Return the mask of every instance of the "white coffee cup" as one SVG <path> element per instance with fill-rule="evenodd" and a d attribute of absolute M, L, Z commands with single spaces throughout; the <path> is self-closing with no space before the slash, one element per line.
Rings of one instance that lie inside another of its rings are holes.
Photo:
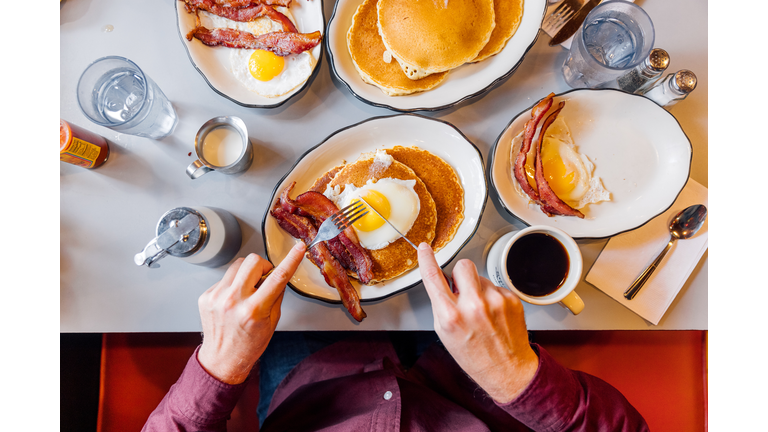
<path fill-rule="evenodd" d="M 582 300 L 574 290 L 578 284 L 581 278 L 583 264 L 580 250 L 574 239 L 561 230 L 553 227 L 538 225 L 511 232 L 503 236 L 496 241 L 489 251 L 487 259 L 487 271 L 490 279 L 497 285 L 511 290 L 523 300 L 529 303 L 537 305 L 547 305 L 558 303 L 569 310 L 575 315 L 579 314 L 584 308 L 584 304 Z M 555 238 L 563 245 L 568 256 L 569 263 L 568 274 L 566 278 L 554 292 L 540 297 L 529 295 L 521 291 L 514 286 L 507 269 L 507 260 L 513 244 L 523 237 L 535 233 L 543 233 Z"/>

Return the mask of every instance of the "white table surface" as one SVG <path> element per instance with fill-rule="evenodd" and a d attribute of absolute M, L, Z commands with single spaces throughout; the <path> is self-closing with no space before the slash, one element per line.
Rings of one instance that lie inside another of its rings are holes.
<path fill-rule="evenodd" d="M 133 258 L 153 236 L 156 223 L 166 210 L 179 206 L 205 205 L 224 208 L 237 216 L 244 234 L 240 255 L 264 252 L 260 222 L 274 186 L 300 155 L 338 129 L 371 117 L 394 113 L 386 109 L 372 107 L 357 99 L 331 75 L 326 54 L 316 78 L 308 89 L 278 109 L 244 109 L 213 92 L 190 63 L 178 34 L 173 1 L 63 0 L 60 10 L 60 117 L 102 135 L 114 143 L 109 161 L 95 171 L 60 163 L 60 332 L 176 332 L 201 330 L 197 306 L 197 296 L 221 278 L 226 268 L 201 268 L 167 256 L 157 270 L 134 265 Z M 172 136 L 158 141 L 119 134 L 89 122 L 76 106 L 75 89 L 80 72 L 93 60 L 106 55 L 120 55 L 135 61 L 161 88 L 171 100 L 181 120 Z M 691 178 L 708 186 L 708 59 L 707 2 L 693 0 L 637 1 L 652 17 L 656 30 L 656 45 L 671 53 L 670 70 L 691 69 L 698 77 L 698 86 L 689 98 L 670 109 L 694 145 Z M 549 37 L 542 32 L 516 73 L 488 93 L 450 109 L 426 115 L 453 123 L 480 149 L 486 164 L 491 146 L 512 117 L 548 93 L 569 90 L 559 70 L 567 52 L 560 47 L 548 47 Z M 577 317 L 557 305 L 544 306 L 525 305 L 527 323 L 530 330 L 671 329 L 707 329 L 708 260 L 706 253 L 658 326 L 653 326 L 583 280 L 577 289 L 587 308 Z M 421 284 L 409 290 L 380 302 L 363 304 L 369 317 L 358 324 L 339 306 L 305 298 L 287 289 L 278 330 L 432 330 L 433 322 L 430 302 Z M 207 120 L 218 115 L 236 115 L 245 120 L 255 147 L 255 161 L 247 172 L 233 177 L 212 173 L 193 181 L 185 174 L 197 129 Z M 491 192 L 478 232 L 446 270 L 462 257 L 472 259 L 484 273 L 484 254 L 487 243 L 502 231 L 525 226 L 502 210 Z M 585 275 L 607 240 L 579 241 L 584 258 Z M 332 15 L 333 1 L 326 0 L 324 8 L 326 20 Z M 114 26 L 111 32 L 102 31 L 106 25 Z"/>

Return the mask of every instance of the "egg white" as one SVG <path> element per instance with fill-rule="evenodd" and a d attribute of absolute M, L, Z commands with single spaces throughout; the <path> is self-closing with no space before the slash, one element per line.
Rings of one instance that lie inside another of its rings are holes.
<path fill-rule="evenodd" d="M 311 75 L 316 63 L 313 55 L 308 51 L 298 54 L 291 54 L 284 57 L 285 64 L 282 72 L 269 81 L 261 81 L 254 78 L 249 69 L 248 64 L 251 54 L 256 50 L 246 49 L 229 49 L 230 71 L 234 76 L 246 89 L 265 97 L 279 97 L 292 91 L 308 80 Z M 282 31 L 282 25 L 263 16 L 249 22 L 238 22 L 200 10 L 201 24 L 208 28 L 228 28 L 247 32 L 257 35 L 278 31 Z M 288 8 L 281 7 L 274 8 L 285 15 L 296 25 L 294 18 Z"/>
<path fill-rule="evenodd" d="M 568 194 L 558 197 L 574 208 L 581 210 L 589 204 L 605 201 L 610 201 L 610 192 L 605 189 L 600 178 L 594 175 L 595 166 L 587 156 L 578 152 L 569 129 L 563 118 L 559 116 L 545 132 L 543 146 L 555 147 L 569 173 L 573 172 L 576 185 Z M 513 138 L 510 159 L 513 171 L 515 158 L 520 151 L 523 138 L 523 131 Z M 529 199 L 512 174 L 513 189 L 524 198 Z M 535 139 L 527 158 L 535 158 Z"/>
<path fill-rule="evenodd" d="M 340 208 L 344 208 L 369 190 L 375 190 L 386 197 L 391 207 L 391 213 L 387 218 L 398 230 L 406 235 L 413 225 L 420 211 L 420 200 L 414 189 L 416 180 L 404 180 L 386 177 L 380 179 L 374 183 L 373 179 L 369 180 L 364 186 L 358 188 L 351 184 L 345 185 L 342 192 L 340 186 L 328 187 L 324 194 Z M 370 250 L 382 249 L 399 238 L 399 234 L 385 222 L 382 226 L 372 231 L 361 231 L 353 226 L 363 247 Z"/>

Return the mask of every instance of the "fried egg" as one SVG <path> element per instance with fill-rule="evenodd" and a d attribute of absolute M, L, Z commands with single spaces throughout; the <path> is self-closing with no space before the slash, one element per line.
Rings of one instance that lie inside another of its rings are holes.
<path fill-rule="evenodd" d="M 326 188 L 325 195 L 339 207 L 343 208 L 362 197 L 377 211 L 390 221 L 400 232 L 407 234 L 413 225 L 420 211 L 420 200 L 414 189 L 416 180 L 404 180 L 386 177 L 375 182 L 371 179 L 363 186 L 358 188 L 351 184 L 345 185 L 342 193 L 340 186 Z M 355 230 L 363 247 L 370 250 L 382 249 L 399 238 L 399 234 L 374 212 L 371 211 L 353 224 Z"/>
<path fill-rule="evenodd" d="M 284 57 L 265 50 L 239 49 L 229 49 L 230 71 L 239 82 L 249 90 L 265 97 L 277 97 L 287 94 L 307 81 L 312 73 L 316 63 L 313 55 L 308 51 L 298 54 L 291 54 Z M 247 32 L 257 35 L 283 30 L 281 24 L 273 21 L 266 17 L 261 17 L 249 22 L 237 22 L 202 11 L 199 12 L 206 18 L 201 20 L 207 28 L 229 28 Z M 284 7 L 274 7 L 278 11 L 287 16 L 295 25 L 295 21 L 289 9 Z"/>
<path fill-rule="evenodd" d="M 595 166 L 586 155 L 582 154 L 577 151 L 568 127 L 562 117 L 558 117 L 546 131 L 544 137 L 541 152 L 543 172 L 549 185 L 558 197 L 575 209 L 581 209 L 589 204 L 610 200 L 610 194 L 603 186 L 601 179 L 594 175 Z M 526 159 L 525 170 L 527 179 L 533 189 L 537 190 L 535 178 L 535 140 Z M 522 132 L 512 141 L 512 162 L 520 150 L 523 134 Z M 515 179 L 513 184 L 517 192 L 523 197 L 528 198 Z"/>

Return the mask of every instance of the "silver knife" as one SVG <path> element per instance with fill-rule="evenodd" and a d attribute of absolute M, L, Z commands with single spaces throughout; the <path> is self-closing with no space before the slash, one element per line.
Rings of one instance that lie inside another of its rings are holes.
<path fill-rule="evenodd" d="M 554 46 L 562 43 L 575 34 L 584 21 L 586 17 L 593 8 L 600 4 L 602 0 L 590 0 L 580 8 L 552 38 L 548 46 Z"/>
<path fill-rule="evenodd" d="M 361 197 L 358 198 L 365 203 L 373 212 L 384 220 L 391 227 L 403 238 L 415 249 L 418 250 L 417 246 L 415 245 L 409 240 L 386 218 L 382 215 L 371 205 Z"/>

